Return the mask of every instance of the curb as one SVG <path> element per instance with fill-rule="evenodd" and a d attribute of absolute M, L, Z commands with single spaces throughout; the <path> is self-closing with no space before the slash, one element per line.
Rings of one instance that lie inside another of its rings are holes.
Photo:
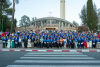
<path fill-rule="evenodd" d="M 35 50 L 23 49 L 22 50 L 18 49 L 0 49 L 0 51 L 27 51 L 40 52 L 100 52 L 100 50 Z"/>

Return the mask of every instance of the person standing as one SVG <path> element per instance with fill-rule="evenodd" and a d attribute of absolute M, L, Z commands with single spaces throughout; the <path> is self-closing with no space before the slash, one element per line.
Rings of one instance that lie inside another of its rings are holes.
<path fill-rule="evenodd" d="M 31 39 L 29 37 L 28 42 L 28 46 L 26 47 L 31 48 Z"/>
<path fill-rule="evenodd" d="M 47 46 L 47 42 L 46 37 L 43 41 L 43 47 L 46 48 Z"/>
<path fill-rule="evenodd" d="M 18 38 L 16 36 L 15 41 L 15 48 L 18 48 Z"/>
<path fill-rule="evenodd" d="M 89 50 L 89 44 L 90 46 L 89 39 L 89 38 L 87 38 L 87 47 Z"/>
<path fill-rule="evenodd" d="M 71 48 L 74 49 L 75 43 L 73 39 L 72 37 L 72 39 L 71 42 L 72 40 L 71 44 Z"/>
<path fill-rule="evenodd" d="M 52 48 L 53 41 L 51 37 L 50 40 L 50 47 Z"/>
<path fill-rule="evenodd" d="M 56 45 L 57 43 L 55 37 L 53 40 L 53 46 L 54 48 L 58 45 Z"/>
<path fill-rule="evenodd" d="M 15 46 L 14 41 L 14 37 L 12 37 L 11 40 L 11 48 L 14 48 Z"/>
<path fill-rule="evenodd" d="M 63 40 L 64 44 L 64 48 L 66 48 L 66 45 L 67 41 L 65 37 Z"/>
<path fill-rule="evenodd" d="M 57 41 L 57 48 L 59 48 L 60 43 L 60 39 L 58 37 L 56 41 Z"/>
<path fill-rule="evenodd" d="M 77 50 L 77 39 L 75 37 L 75 46 Z"/>
<path fill-rule="evenodd" d="M 19 37 L 19 48 L 23 47 L 22 46 L 22 39 L 23 38 Z"/>
<path fill-rule="evenodd" d="M 40 40 L 41 43 L 40 48 L 43 48 L 43 42 L 44 40 L 42 36 Z"/>
<path fill-rule="evenodd" d="M 78 49 L 80 49 L 81 44 L 81 40 L 79 36 L 78 41 Z"/>
<path fill-rule="evenodd" d="M 34 47 L 37 47 L 37 39 L 35 37 L 34 43 Z"/>
<path fill-rule="evenodd" d="M 92 43 L 92 48 L 95 48 L 95 42 L 96 42 L 95 38 L 93 38 Z"/>
<path fill-rule="evenodd" d="M 27 47 L 28 40 L 27 37 L 25 37 L 24 41 L 24 45 L 26 49 Z"/>
<path fill-rule="evenodd" d="M 89 46 L 90 50 L 92 46 L 92 41 L 90 37 L 89 39 Z"/>
<path fill-rule="evenodd" d="M 96 48 L 99 48 L 100 43 L 100 39 L 98 38 L 97 37 L 96 44 Z"/>
<path fill-rule="evenodd" d="M 5 48 L 6 44 L 6 37 L 5 37 L 2 39 L 3 43 L 3 48 Z"/>
<path fill-rule="evenodd" d="M 24 39 L 25 39 L 23 35 L 22 40 L 22 48 L 26 47 L 24 45 Z"/>
<path fill-rule="evenodd" d="M 37 44 L 37 48 L 40 48 L 40 40 L 38 38 Z"/>
<path fill-rule="evenodd" d="M 82 36 L 81 41 L 81 48 L 85 49 L 84 48 L 84 40 Z"/>
<path fill-rule="evenodd" d="M 11 41 L 9 36 L 7 43 L 7 48 L 10 48 L 11 44 Z"/>
<path fill-rule="evenodd" d="M 33 49 L 34 47 L 34 39 L 35 41 L 34 36 L 32 36 L 31 41 L 31 45 Z"/>
<path fill-rule="evenodd" d="M 62 49 L 63 40 L 61 36 L 60 39 L 60 46 Z"/>
<path fill-rule="evenodd" d="M 67 39 L 67 48 L 71 48 L 70 47 L 69 36 Z"/>
<path fill-rule="evenodd" d="M 47 42 L 47 48 L 49 48 L 50 43 L 50 39 L 48 37 Z"/>
<path fill-rule="evenodd" d="M 84 44 L 85 48 L 87 48 L 87 39 L 85 37 Z"/>

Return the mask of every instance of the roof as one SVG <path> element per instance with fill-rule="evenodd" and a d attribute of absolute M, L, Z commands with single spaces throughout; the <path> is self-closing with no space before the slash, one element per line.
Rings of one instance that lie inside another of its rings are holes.
<path fill-rule="evenodd" d="M 32 24 L 32 23 L 41 21 L 48 20 L 56 20 L 60 22 L 65 22 L 75 27 L 75 25 L 74 25 L 70 22 L 66 20 L 60 18 L 54 17 L 43 17 L 45 18 L 40 18 L 33 21 L 32 20 L 30 24 Z"/>

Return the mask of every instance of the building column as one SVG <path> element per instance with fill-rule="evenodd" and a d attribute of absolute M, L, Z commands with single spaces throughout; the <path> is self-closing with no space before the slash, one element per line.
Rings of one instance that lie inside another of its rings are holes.
<path fill-rule="evenodd" d="M 35 29 L 36 27 L 36 21 L 35 23 Z"/>
<path fill-rule="evenodd" d="M 70 28 L 70 24 L 68 24 L 68 28 Z"/>
<path fill-rule="evenodd" d="M 63 28 L 63 21 L 62 23 L 62 30 Z"/>
<path fill-rule="evenodd" d="M 41 22 L 41 29 L 42 27 L 42 20 Z"/>
<path fill-rule="evenodd" d="M 66 26 L 66 21 L 65 23 L 65 28 Z"/>
<path fill-rule="evenodd" d="M 60 28 L 60 21 L 59 23 L 59 30 Z"/>

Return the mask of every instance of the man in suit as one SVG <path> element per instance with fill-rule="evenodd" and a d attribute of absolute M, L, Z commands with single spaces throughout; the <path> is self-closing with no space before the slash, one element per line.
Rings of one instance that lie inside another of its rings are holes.
<path fill-rule="evenodd" d="M 31 39 L 32 45 L 31 43 L 33 49 L 34 46 L 34 41 L 35 39 L 33 35 Z"/>
<path fill-rule="evenodd" d="M 25 48 L 27 48 L 27 45 L 28 41 L 27 37 L 25 37 L 24 44 Z"/>

